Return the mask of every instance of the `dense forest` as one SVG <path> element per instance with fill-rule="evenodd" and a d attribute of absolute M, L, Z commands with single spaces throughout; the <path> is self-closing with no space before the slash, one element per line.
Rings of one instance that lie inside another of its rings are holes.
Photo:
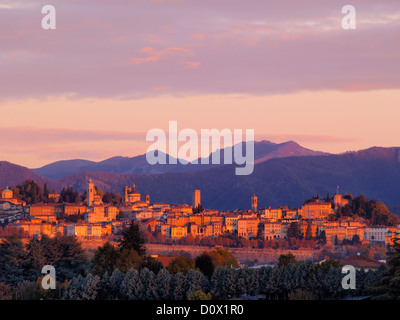
<path fill-rule="evenodd" d="M 107 243 L 97 249 L 92 258 L 88 258 L 75 237 L 64 237 L 32 239 L 25 245 L 17 235 L 8 236 L 0 245 L 0 299 L 60 299 L 83 300 L 129 299 L 136 300 L 227 299 L 250 296 L 265 299 L 298 299 L 302 300 L 319 299 L 339 299 L 349 296 L 370 296 L 374 299 L 400 299 L 400 289 L 398 285 L 400 265 L 400 244 L 396 242 L 393 250 L 388 255 L 387 264 L 374 271 L 358 270 L 356 274 L 356 290 L 344 290 L 341 284 L 343 277 L 340 263 L 335 260 L 328 260 L 320 264 L 315 264 L 310 261 L 296 261 L 294 254 L 281 255 L 274 267 L 247 268 L 241 267 L 229 251 L 218 249 L 207 251 L 193 259 L 185 256 L 178 256 L 166 267 L 147 254 L 145 244 L 144 236 L 138 225 L 133 223 L 123 231 L 123 238 L 117 247 Z M 57 271 L 58 290 L 44 290 L 41 285 L 42 275 L 40 271 L 43 265 L 53 265 Z"/>

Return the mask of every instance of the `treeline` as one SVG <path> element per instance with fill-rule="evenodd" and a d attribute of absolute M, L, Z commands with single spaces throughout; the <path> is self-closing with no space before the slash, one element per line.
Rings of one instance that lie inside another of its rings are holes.
<path fill-rule="evenodd" d="M 348 295 L 357 296 L 371 295 L 374 291 L 372 286 L 378 279 L 379 271 L 356 271 L 356 290 L 343 290 L 342 285 L 343 275 L 340 268 L 331 267 L 327 271 L 322 267 L 314 265 L 311 261 L 302 261 L 297 263 L 284 266 L 254 268 L 225 268 L 219 267 L 215 269 L 210 280 L 198 270 L 191 270 L 186 274 L 182 273 L 172 274 L 165 268 L 156 273 L 145 268 L 140 271 L 133 269 L 123 273 L 117 269 L 111 274 L 106 273 L 102 277 L 90 274 L 73 278 L 66 287 L 63 295 L 64 299 L 81 300 L 115 299 L 124 300 L 179 300 L 199 298 L 216 300 L 250 296 L 268 299 L 340 299 Z"/>
<path fill-rule="evenodd" d="M 328 260 L 320 264 L 315 264 L 310 261 L 296 261 L 294 254 L 280 255 L 276 267 L 240 268 L 236 260 L 230 252 L 222 249 L 207 251 L 193 259 L 189 257 L 177 257 L 165 268 L 158 263 L 149 263 L 140 228 L 133 222 L 128 228 L 124 229 L 122 241 L 115 247 L 107 243 L 96 250 L 94 257 L 90 260 L 85 256 L 80 244 L 75 237 L 64 237 L 31 239 L 25 246 L 17 235 L 7 237 L 0 245 L 0 299 L 62 299 L 85 300 L 138 300 L 227 299 L 249 296 L 266 299 L 340 299 L 346 296 L 371 296 L 375 298 L 400 299 L 399 275 L 400 265 L 400 246 L 398 241 L 395 242 L 394 250 L 388 254 L 387 267 L 381 266 L 378 270 L 366 272 L 362 269 L 356 272 L 356 290 L 343 290 L 342 285 L 343 274 L 340 263 L 335 260 Z M 44 290 L 41 286 L 41 268 L 48 264 L 53 265 L 56 269 L 59 290 Z M 125 250 L 135 257 L 139 257 L 141 262 L 135 265 L 136 259 L 119 259 Z"/>
<path fill-rule="evenodd" d="M 87 192 L 81 193 L 71 187 L 64 188 L 61 190 L 59 199 L 50 198 L 49 195 L 51 193 L 55 193 L 55 191 L 49 189 L 46 183 L 43 186 L 43 188 L 37 183 L 33 180 L 24 180 L 21 184 L 11 187 L 14 195 L 17 199 L 24 201 L 29 205 L 39 203 L 52 203 L 56 202 L 63 203 L 79 203 L 85 201 Z M 122 203 L 122 198 L 120 194 L 111 192 L 104 192 L 96 187 L 97 194 L 101 196 L 103 202 L 112 204 L 117 205 Z"/>
<path fill-rule="evenodd" d="M 369 200 L 363 195 L 353 198 L 350 194 L 349 197 L 350 203 L 338 209 L 337 213 L 335 214 L 335 218 L 339 218 L 344 216 L 351 217 L 359 217 L 367 220 L 370 225 L 395 226 L 400 225 L 400 220 L 398 216 L 390 211 L 384 203 L 373 200 Z"/>

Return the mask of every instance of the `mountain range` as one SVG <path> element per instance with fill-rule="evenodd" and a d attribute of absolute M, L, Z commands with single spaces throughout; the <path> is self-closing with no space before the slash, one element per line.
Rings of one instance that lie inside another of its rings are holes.
<path fill-rule="evenodd" d="M 249 176 L 235 176 L 236 165 L 209 165 L 192 165 L 192 169 L 178 169 L 182 172 L 173 172 L 169 169 L 161 173 L 155 169 L 155 173 L 148 169 L 145 155 L 132 158 L 117 157 L 98 162 L 79 160 L 60 161 L 41 168 L 33 170 L 5 162 L 0 162 L 0 187 L 22 183 L 25 178 L 32 179 L 42 184 L 46 182 L 49 187 L 57 191 L 69 186 L 82 192 L 86 187 L 88 176 L 92 179 L 97 187 L 105 191 L 121 192 L 124 186 L 134 184 L 141 194 L 150 193 L 151 202 L 184 203 L 191 204 L 191 194 L 193 189 L 200 189 L 203 207 L 224 210 L 250 207 L 250 198 L 255 193 L 258 197 L 259 207 L 273 207 L 284 205 L 299 207 L 309 198 L 318 194 L 322 197 L 334 194 L 338 185 L 342 194 L 349 192 L 355 196 L 363 194 L 368 198 L 383 202 L 391 208 L 400 207 L 400 147 L 389 148 L 375 147 L 364 150 L 339 154 L 327 154 L 306 149 L 293 142 L 275 144 L 265 141 L 255 143 L 255 171 Z M 64 169 L 68 174 L 56 180 L 48 178 L 61 174 Z M 141 170 L 146 173 L 125 173 L 130 170 Z M 46 170 L 47 177 L 38 174 Z M 83 170 L 87 164 L 92 170 Z"/>
<path fill-rule="evenodd" d="M 88 172 L 130 173 L 143 174 L 159 174 L 171 172 L 190 172 L 201 171 L 220 166 L 219 164 L 212 164 L 212 158 L 214 153 L 220 153 L 220 163 L 224 163 L 224 152 L 233 152 L 232 147 L 228 147 L 224 149 L 218 149 L 209 155 L 208 164 L 196 165 L 183 160 L 174 165 L 169 164 L 173 158 L 166 153 L 167 164 L 162 164 L 150 165 L 147 161 L 146 154 L 140 155 L 133 157 L 124 157 L 120 156 L 114 157 L 98 162 L 79 159 L 58 161 L 32 170 L 42 176 L 55 180 L 77 173 Z M 322 155 L 326 153 L 307 149 L 292 141 L 278 144 L 263 140 L 265 141 L 254 142 L 254 162 L 259 163 L 274 158 L 278 158 L 292 156 L 307 156 Z M 242 150 L 245 150 L 245 142 L 242 142 Z M 202 159 L 198 157 L 197 162 L 202 164 Z"/>

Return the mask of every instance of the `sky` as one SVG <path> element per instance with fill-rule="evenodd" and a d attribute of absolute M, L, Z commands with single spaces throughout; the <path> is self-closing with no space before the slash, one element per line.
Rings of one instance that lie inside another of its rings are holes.
<path fill-rule="evenodd" d="M 167 132 L 169 121 L 178 121 L 178 130 L 190 128 L 200 133 L 200 129 L 254 129 L 256 140 L 267 140 L 278 143 L 293 140 L 307 148 L 334 153 L 363 149 L 374 146 L 400 146 L 400 2 L 396 0 L 352 0 L 348 2 L 333 0 L 287 0 L 277 1 L 255 0 L 51 0 L 0 0 L 0 159 L 32 168 L 36 168 L 55 161 L 69 159 L 85 159 L 99 161 L 117 155 L 130 157 L 145 153 L 150 144 L 145 138 L 149 129 L 160 128 Z M 342 6 L 352 4 L 356 10 L 356 30 L 342 29 Z M 56 30 L 42 29 L 42 7 L 49 4 L 56 8 Z"/>

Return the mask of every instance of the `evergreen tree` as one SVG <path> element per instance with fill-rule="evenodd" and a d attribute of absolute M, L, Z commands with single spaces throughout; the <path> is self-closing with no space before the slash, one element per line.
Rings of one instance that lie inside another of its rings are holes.
<path fill-rule="evenodd" d="M 303 237 L 303 235 L 300 227 L 298 223 L 297 222 L 293 222 L 289 225 L 287 233 L 287 237 L 290 238 L 302 239 Z"/>
<path fill-rule="evenodd" d="M 116 269 L 112 272 L 112 273 L 109 279 L 109 285 L 111 297 L 112 300 L 118 299 L 118 300 L 122 298 L 122 296 L 120 292 L 122 283 L 124 281 L 125 277 L 125 276 L 120 270 Z"/>
<path fill-rule="evenodd" d="M 226 281 L 228 270 L 224 268 L 220 267 L 218 267 L 214 270 L 210 283 L 211 291 L 211 295 L 216 299 L 225 299 L 227 295 L 226 292 Z"/>
<path fill-rule="evenodd" d="M 139 255 L 135 250 L 131 249 L 123 249 L 116 253 L 117 255 L 115 262 L 114 268 L 116 268 L 125 273 L 129 271 L 132 268 L 139 270 L 141 267 L 143 263 L 143 257 L 139 256 Z"/>
<path fill-rule="evenodd" d="M 186 291 L 186 295 L 188 295 L 193 292 L 198 291 L 205 291 L 205 288 L 203 288 L 204 281 L 203 279 L 205 276 L 199 271 L 195 270 L 191 270 L 187 272 L 186 281 L 187 287 Z"/>
<path fill-rule="evenodd" d="M 286 266 L 290 264 L 294 264 L 296 263 L 296 259 L 294 255 L 290 252 L 289 253 L 285 255 L 286 254 L 281 254 L 278 259 L 278 266 Z"/>
<path fill-rule="evenodd" d="M 168 264 L 167 269 L 171 274 L 175 274 L 179 272 L 186 274 L 188 273 L 188 271 L 195 268 L 195 260 L 190 258 L 187 258 L 183 256 L 178 256 L 180 257 L 177 257 Z"/>
<path fill-rule="evenodd" d="M 130 300 L 136 300 L 141 299 L 143 290 L 143 286 L 140 279 L 139 272 L 135 269 L 131 268 L 125 275 L 124 279 L 121 284 L 121 288 L 120 290 L 122 297 L 123 297 Z"/>
<path fill-rule="evenodd" d="M 307 224 L 307 226 L 305 238 L 307 240 L 311 240 L 312 238 L 312 229 L 310 219 Z"/>
<path fill-rule="evenodd" d="M 122 231 L 122 239 L 119 245 L 119 246 L 121 250 L 126 249 L 130 250 L 131 249 L 135 250 L 139 255 L 146 255 L 145 239 L 143 231 L 141 230 L 139 225 L 134 221 L 132 221 L 132 223 L 126 228 Z"/>
<path fill-rule="evenodd" d="M 236 296 L 237 295 L 239 290 L 238 289 L 237 287 L 238 283 L 238 275 L 236 269 L 230 269 L 227 271 L 226 284 L 226 293 L 228 297 L 228 298 L 232 298 Z"/>
<path fill-rule="evenodd" d="M 143 300 L 154 300 L 158 299 L 157 287 L 156 286 L 156 281 L 154 273 L 147 268 L 143 268 L 139 273 L 140 282 L 141 282 L 143 288 L 141 298 Z"/>
<path fill-rule="evenodd" d="M 29 266 L 27 263 L 27 252 L 26 252 L 20 236 L 16 235 L 11 235 L 6 237 L 0 245 L 0 282 L 3 282 L 13 286 L 25 280 L 35 281 L 38 275 L 38 272 L 29 272 Z"/>
<path fill-rule="evenodd" d="M 170 297 L 171 293 L 172 281 L 172 277 L 170 273 L 169 273 L 167 269 L 163 268 L 164 269 L 161 269 L 157 275 L 156 280 L 156 282 L 158 290 L 158 295 L 161 300 L 168 300 Z"/>
<path fill-rule="evenodd" d="M 172 293 L 173 300 L 184 300 L 186 297 L 186 276 L 181 273 L 176 273 L 178 274 L 174 275 L 174 285 Z"/>
<path fill-rule="evenodd" d="M 113 272 L 116 266 L 117 260 L 119 256 L 119 252 L 110 242 L 106 242 L 103 246 L 97 248 L 91 262 L 92 262 L 92 269 L 94 274 L 99 275 L 103 275 L 106 271 L 110 274 Z"/>
<path fill-rule="evenodd" d="M 195 267 L 199 269 L 202 273 L 210 279 L 212 277 L 214 270 L 215 267 L 211 256 L 206 253 L 202 253 L 202 254 L 196 257 L 195 262 Z"/>
<path fill-rule="evenodd" d="M 96 300 L 98 296 L 98 291 L 100 284 L 100 278 L 99 276 L 95 276 L 91 274 L 89 274 L 82 280 L 84 280 L 81 284 L 81 297 L 79 297 L 83 300 Z"/>
<path fill-rule="evenodd" d="M 396 238 L 393 245 L 394 251 L 387 253 L 387 264 L 386 269 L 379 273 L 379 277 L 374 286 L 375 295 L 376 295 L 375 299 L 379 299 L 396 300 L 400 299 L 400 239 Z"/>

